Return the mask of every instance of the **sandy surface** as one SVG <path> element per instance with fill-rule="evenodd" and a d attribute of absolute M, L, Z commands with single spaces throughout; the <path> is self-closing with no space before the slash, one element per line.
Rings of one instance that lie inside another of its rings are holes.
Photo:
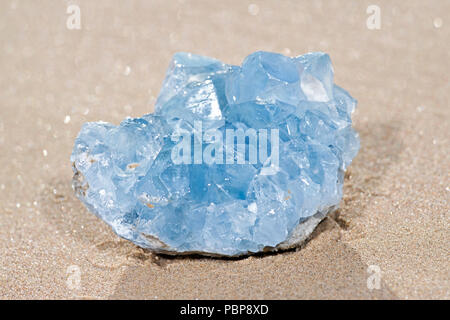
<path fill-rule="evenodd" d="M 237 298 L 389 298 L 450 298 L 449 225 L 450 169 L 449 122 L 450 1 L 253 1 L 257 7 L 246 1 L 22 1 L 1 0 L 0 8 L 0 298 Z M 144 251 L 113 234 L 107 226 L 87 211 L 75 197 L 71 188 L 72 173 L 69 158 L 74 140 L 83 122 L 102 120 L 117 123 L 127 115 L 138 116 L 151 111 L 171 56 L 175 51 L 189 51 L 218 58 L 238 65 L 246 55 L 257 50 L 265 50 L 294 55 L 317 50 L 329 52 L 334 64 L 336 82 L 359 100 L 354 120 L 361 137 L 362 148 L 347 174 L 345 194 L 339 214 L 323 222 L 305 248 L 280 254 L 233 260 L 158 257 Z M 381 30 L 368 30 L 366 7 L 375 2 L 381 7 Z M 73 2 L 81 7 L 81 30 L 68 30 L 66 8 Z M 369 265 L 380 269 L 381 285 L 379 289 L 368 290 Z"/>

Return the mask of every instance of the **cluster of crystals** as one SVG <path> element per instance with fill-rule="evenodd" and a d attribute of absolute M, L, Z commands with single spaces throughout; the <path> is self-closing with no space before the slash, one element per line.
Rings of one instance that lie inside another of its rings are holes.
<path fill-rule="evenodd" d="M 311 53 L 293 58 L 274 53 L 257 52 L 248 56 L 240 67 L 225 64 L 217 60 L 188 53 L 177 53 L 173 58 L 165 79 L 153 113 L 139 118 L 127 118 L 118 126 L 103 122 L 85 123 L 77 137 L 71 158 L 75 173 L 74 184 L 77 194 L 87 207 L 110 225 L 117 234 L 143 247 L 157 251 L 182 253 L 189 252 L 205 253 L 231 256 L 261 251 L 266 247 L 275 247 L 287 239 L 295 227 L 318 212 L 324 212 L 340 203 L 344 171 L 359 150 L 359 140 L 352 127 L 351 118 L 356 102 L 347 92 L 334 84 L 332 67 L 329 55 L 322 53 Z M 275 174 L 262 174 L 266 163 L 224 164 L 175 164 L 171 156 L 175 143 L 170 135 L 180 129 L 195 132 L 194 121 L 201 121 L 204 129 L 279 129 L 279 166 Z"/>

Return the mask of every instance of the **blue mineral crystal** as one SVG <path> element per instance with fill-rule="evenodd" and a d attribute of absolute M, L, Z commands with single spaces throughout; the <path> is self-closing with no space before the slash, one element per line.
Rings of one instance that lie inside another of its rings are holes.
<path fill-rule="evenodd" d="M 171 62 L 153 113 L 137 118 L 127 118 L 118 126 L 103 122 L 93 122 L 84 124 L 76 140 L 71 158 L 75 175 L 73 185 L 77 195 L 90 210 L 111 226 L 116 233 L 140 246 L 158 252 L 172 254 L 198 253 L 208 255 L 236 256 L 262 251 L 284 249 L 299 245 L 306 240 L 316 226 L 328 213 L 337 208 L 341 199 L 344 173 L 359 149 L 359 139 L 352 127 L 351 116 L 357 103 L 348 93 L 333 83 L 333 70 L 329 56 L 323 53 L 310 53 L 293 58 L 270 52 L 255 52 L 247 57 L 241 66 L 228 65 L 214 59 L 187 53 L 176 53 Z"/>

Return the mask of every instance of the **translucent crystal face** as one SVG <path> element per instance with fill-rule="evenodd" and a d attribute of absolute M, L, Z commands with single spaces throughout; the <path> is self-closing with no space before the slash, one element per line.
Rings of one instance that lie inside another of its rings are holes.
<path fill-rule="evenodd" d="M 266 247 L 274 248 L 288 239 L 297 227 L 319 212 L 325 212 L 338 205 L 342 195 L 343 173 L 359 150 L 359 141 L 350 119 L 357 102 L 345 91 L 334 84 L 332 67 L 329 55 L 322 53 L 311 53 L 292 58 L 270 52 L 256 52 L 247 57 L 241 67 L 228 65 L 214 59 L 187 53 L 176 53 L 172 60 L 155 107 L 155 112 L 136 119 L 126 119 L 118 126 L 102 122 L 84 124 L 76 140 L 71 158 L 75 173 L 74 184 L 77 194 L 87 207 L 110 225 L 117 234 L 143 247 L 158 251 L 183 253 L 190 252 L 224 255 L 238 255 L 261 251 Z M 310 227 L 304 233 L 312 232 Z"/>

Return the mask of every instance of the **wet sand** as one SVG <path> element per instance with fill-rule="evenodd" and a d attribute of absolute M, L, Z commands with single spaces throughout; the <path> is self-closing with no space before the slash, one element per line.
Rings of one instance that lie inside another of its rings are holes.
<path fill-rule="evenodd" d="M 205 299 L 309 299 L 313 298 L 376 299 L 450 299 L 449 226 L 450 171 L 449 122 L 450 1 L 376 1 L 381 10 L 381 30 L 369 30 L 366 25 L 368 1 L 104 1 L 5 1 L 0 4 L 0 299 L 86 298 Z M 324 51 L 330 54 L 334 65 L 336 83 L 349 91 L 359 102 L 353 120 L 361 138 L 361 149 L 346 175 L 344 197 L 339 212 L 321 223 L 311 240 L 302 248 L 278 254 L 262 255 L 235 260 L 192 257 L 174 258 L 153 255 L 118 237 L 77 200 L 71 188 L 72 173 L 69 158 L 75 138 L 83 122 L 102 120 L 118 124 L 125 116 L 138 116 L 151 112 L 171 56 L 178 51 L 187 51 L 214 57 L 238 65 L 245 56 L 256 50 L 274 51 L 294 56 L 310 51 Z M 70 30 L 66 27 L 67 5 L 77 3 L 81 10 L 81 30 Z M 370 280 L 376 270 L 380 271 L 380 288 L 369 289 Z"/>

